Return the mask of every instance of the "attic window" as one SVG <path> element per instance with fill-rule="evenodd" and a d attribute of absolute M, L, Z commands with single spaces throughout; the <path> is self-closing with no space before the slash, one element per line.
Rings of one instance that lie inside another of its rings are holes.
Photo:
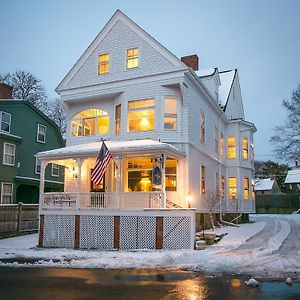
<path fill-rule="evenodd" d="M 137 68 L 139 63 L 138 58 L 138 48 L 130 48 L 132 49 L 127 49 L 127 69 L 136 68 Z"/>
<path fill-rule="evenodd" d="M 101 75 L 108 73 L 109 73 L 109 63 L 110 57 L 109 53 L 105 53 L 107 54 L 100 54 L 98 60 L 98 74 Z"/>

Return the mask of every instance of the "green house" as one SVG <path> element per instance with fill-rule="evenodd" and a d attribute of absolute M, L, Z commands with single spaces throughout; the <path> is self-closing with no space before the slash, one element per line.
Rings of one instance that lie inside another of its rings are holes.
<path fill-rule="evenodd" d="M 37 152 L 59 148 L 64 146 L 64 142 L 61 136 L 60 131 L 57 125 L 28 101 L 22 100 L 0 99 L 0 196 L 1 194 L 0 203 L 5 204 L 21 202 L 26 203 L 38 203 L 39 199 L 40 169 L 40 163 L 35 156 Z M 59 191 L 63 191 L 64 177 L 64 167 L 54 164 L 49 164 L 46 170 L 45 191 L 52 192 Z"/>

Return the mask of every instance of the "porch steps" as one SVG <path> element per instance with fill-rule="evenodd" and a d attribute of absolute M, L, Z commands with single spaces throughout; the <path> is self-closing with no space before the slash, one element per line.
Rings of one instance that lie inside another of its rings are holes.
<path fill-rule="evenodd" d="M 166 199 L 166 204 L 167 208 L 183 208 L 181 206 L 177 204 L 170 200 Z"/>

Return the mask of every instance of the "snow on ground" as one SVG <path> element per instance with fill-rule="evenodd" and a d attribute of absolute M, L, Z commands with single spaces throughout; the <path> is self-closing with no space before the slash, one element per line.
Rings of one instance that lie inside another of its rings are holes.
<path fill-rule="evenodd" d="M 105 251 L 85 250 L 37 248 L 38 235 L 36 234 L 0 240 L 0 266 L 8 266 L 17 267 L 21 266 L 34 267 L 57 267 L 82 268 L 174 268 L 205 272 L 212 274 L 225 273 L 250 275 L 260 278 L 286 279 L 288 276 L 300 281 L 300 215 L 254 215 L 250 217 L 253 223 L 240 225 L 240 227 L 225 227 L 215 230 L 216 234 L 228 233 L 219 243 L 208 247 L 204 250 L 154 250 L 124 251 Z"/>

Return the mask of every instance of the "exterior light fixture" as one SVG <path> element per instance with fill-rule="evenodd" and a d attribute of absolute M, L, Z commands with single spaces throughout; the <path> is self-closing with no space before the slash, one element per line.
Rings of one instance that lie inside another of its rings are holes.
<path fill-rule="evenodd" d="M 74 166 L 73 166 L 71 170 L 70 169 L 70 173 L 74 179 L 76 179 L 78 175 L 78 171 L 76 170 Z"/>
<path fill-rule="evenodd" d="M 188 208 L 191 208 L 191 205 L 193 198 L 190 194 L 189 192 L 189 195 L 187 197 Z"/>

